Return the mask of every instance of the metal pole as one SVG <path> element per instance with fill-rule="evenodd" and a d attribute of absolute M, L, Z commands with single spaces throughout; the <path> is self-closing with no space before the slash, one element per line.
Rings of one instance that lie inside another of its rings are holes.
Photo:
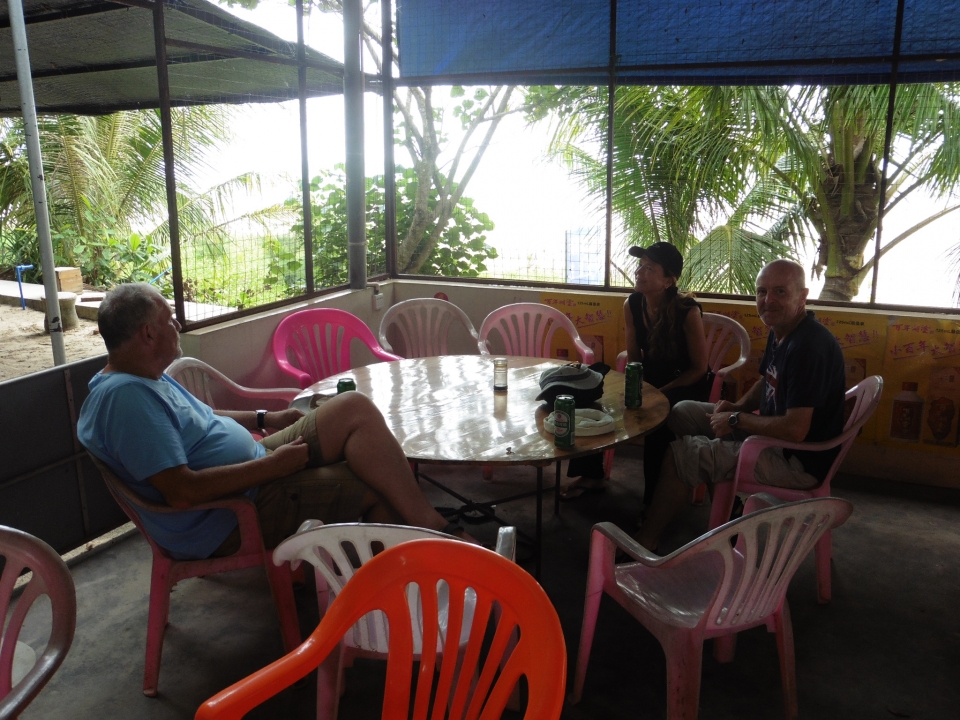
<path fill-rule="evenodd" d="M 172 130 L 171 105 L 167 61 L 163 0 L 157 0 L 154 5 L 154 30 L 159 96 L 168 216 L 175 312 L 178 321 L 182 327 L 186 325 L 181 258 L 180 253 L 180 235 L 175 174 L 175 162 Z"/>
<path fill-rule="evenodd" d="M 381 63 L 382 71 L 381 76 L 383 100 L 384 166 L 384 213 L 386 270 L 390 277 L 397 277 L 396 187 L 395 179 L 394 109 L 393 104 L 394 82 L 392 66 L 393 62 L 392 0 L 382 0 Z"/>
<path fill-rule="evenodd" d="M 345 117 L 347 233 L 350 288 L 357 290 L 366 288 L 365 195 L 363 81 L 361 53 L 362 6 L 360 0 L 344 0 L 343 6 L 344 26 L 344 74 L 343 78 Z"/>
<path fill-rule="evenodd" d="M 875 249 L 870 301 L 871 305 L 876 302 L 876 297 L 881 246 L 882 227 L 885 211 L 888 167 L 893 133 L 893 124 L 895 103 L 904 11 L 905 0 L 898 0 L 891 69 L 891 75 L 885 131 L 884 152 L 882 164 L 878 213 L 878 222 L 875 240 Z"/>
<path fill-rule="evenodd" d="M 301 156 L 301 171 L 304 235 L 304 259 L 306 292 L 311 293 L 315 290 L 312 227 L 312 212 L 308 155 L 307 110 L 306 101 L 307 97 L 304 32 L 304 15 L 303 0 L 296 0 L 298 46 L 298 80 Z"/>
<path fill-rule="evenodd" d="M 616 44 L 617 6 L 616 0 L 611 0 L 610 9 L 609 77 L 608 82 L 607 131 L 606 183 L 606 222 L 605 245 L 604 288 L 609 288 L 611 283 L 611 272 L 613 208 L 613 168 L 614 146 L 615 107 L 617 48 Z"/>
<path fill-rule="evenodd" d="M 45 186 L 36 110 L 23 9 L 21 0 L 11 0 L 8 4 L 23 119 L 37 228 L 46 305 L 46 316 L 51 338 L 55 365 L 61 365 L 67 362 L 58 298 L 58 292 Z"/>

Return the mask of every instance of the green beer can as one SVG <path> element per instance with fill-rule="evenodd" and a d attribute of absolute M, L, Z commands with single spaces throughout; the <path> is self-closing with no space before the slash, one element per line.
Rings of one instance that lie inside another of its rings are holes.
<path fill-rule="evenodd" d="M 356 391 L 356 384 L 354 378 L 343 378 L 338 381 L 337 388 L 337 394 L 349 391 Z"/>
<path fill-rule="evenodd" d="M 629 362 L 625 368 L 625 391 L 624 404 L 627 409 L 636 409 L 642 407 L 642 397 L 643 367 L 641 362 Z"/>
<path fill-rule="evenodd" d="M 575 445 L 575 401 L 572 395 L 558 395 L 555 400 L 554 407 L 555 447 L 562 449 L 572 449 Z"/>

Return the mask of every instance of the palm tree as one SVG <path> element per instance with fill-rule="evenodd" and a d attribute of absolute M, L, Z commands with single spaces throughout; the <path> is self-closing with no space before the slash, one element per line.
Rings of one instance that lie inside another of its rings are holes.
<path fill-rule="evenodd" d="M 774 258 L 794 255 L 801 238 L 791 188 L 776 174 L 755 162 L 760 144 L 743 142 L 737 108 L 726 97 L 690 96 L 683 87 L 628 87 L 617 89 L 613 143 L 613 209 L 620 228 L 616 235 L 622 247 L 666 241 L 676 245 L 687 258 L 687 269 L 680 283 L 689 289 L 751 294 L 759 268 Z M 606 168 L 606 91 L 602 88 L 535 88 L 528 92 L 531 121 L 552 117 L 555 125 L 550 151 L 563 159 L 598 204 L 605 198 Z"/>
<path fill-rule="evenodd" d="M 852 300 L 876 259 L 863 256 L 876 231 L 880 198 L 880 175 L 889 88 L 881 86 L 837 87 L 704 87 L 626 88 L 618 90 L 615 138 L 614 207 L 626 226 L 645 240 L 652 234 L 644 228 L 676 225 L 665 238 L 685 249 L 695 247 L 683 238 L 682 226 L 689 226 L 693 237 L 721 215 L 757 223 L 769 251 L 777 240 L 795 248 L 809 242 L 819 248 L 814 272 L 826 274 L 822 299 Z M 883 243 L 881 256 L 935 220 L 960 208 L 954 197 L 960 177 L 960 83 L 899 86 L 894 109 L 894 141 L 885 204 L 887 215 L 905 198 L 919 190 L 944 199 L 943 209 Z M 584 94 L 566 89 L 555 106 L 567 111 L 554 139 L 603 138 L 604 116 L 594 103 L 566 99 Z M 731 252 L 715 254 L 725 262 L 699 264 L 708 281 L 736 261 L 733 250 L 743 244 L 727 242 Z M 580 162 L 589 192 L 600 193 L 602 163 L 594 158 L 591 165 Z M 775 177 L 777 186 L 771 195 L 754 194 L 754 188 L 770 185 Z M 657 195 L 688 200 L 656 204 Z M 744 216 L 737 198 L 751 201 Z M 570 151 L 559 145 L 557 151 L 570 157 Z"/>
<path fill-rule="evenodd" d="M 93 117 L 70 115 L 41 116 L 39 130 L 53 239 L 58 263 L 80 266 L 90 282 L 101 285 L 129 279 L 146 279 L 168 267 L 169 244 L 161 127 L 159 111 L 140 111 Z M 242 175 L 211 188 L 198 187 L 212 152 L 228 141 L 229 110 L 222 105 L 174 109 L 173 124 L 182 244 L 199 243 L 208 253 L 221 254 L 232 229 L 242 222 L 266 223 L 283 211 L 278 206 L 234 216 L 231 200 L 239 193 L 256 189 L 259 179 L 253 174 Z M 0 232 L 7 261 L 34 253 L 35 223 L 22 122 L 9 119 L 0 124 Z"/>

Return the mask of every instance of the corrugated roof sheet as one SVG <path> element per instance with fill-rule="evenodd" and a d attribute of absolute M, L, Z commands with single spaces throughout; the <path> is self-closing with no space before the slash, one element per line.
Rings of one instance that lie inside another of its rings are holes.
<path fill-rule="evenodd" d="M 116 111 L 159 107 L 152 9 L 149 2 L 79 2 L 75 0 L 25 0 L 24 7 L 37 108 L 39 112 L 66 112 L 82 114 L 103 114 Z M 172 105 L 223 103 L 274 102 L 298 97 L 297 46 L 204 0 L 168 0 L 163 4 Z M 0 12 L 0 116 L 19 115 L 20 103 L 8 11 L 5 4 Z M 342 93 L 342 63 L 307 47 L 307 95 L 312 97 Z"/>

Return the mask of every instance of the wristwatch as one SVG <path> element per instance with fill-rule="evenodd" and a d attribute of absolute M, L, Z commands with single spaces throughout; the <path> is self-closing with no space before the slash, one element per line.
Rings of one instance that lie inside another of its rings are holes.
<path fill-rule="evenodd" d="M 257 423 L 258 430 L 265 431 L 266 429 L 265 419 L 268 411 L 262 409 L 256 411 Z"/>
<path fill-rule="evenodd" d="M 733 412 L 728 418 L 728 423 L 731 428 L 736 428 L 738 424 L 740 412 Z"/>

